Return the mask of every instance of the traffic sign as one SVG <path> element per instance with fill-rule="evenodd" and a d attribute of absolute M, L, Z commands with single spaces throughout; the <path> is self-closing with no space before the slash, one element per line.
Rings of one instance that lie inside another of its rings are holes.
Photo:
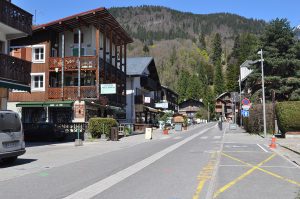
<path fill-rule="evenodd" d="M 241 110 L 242 116 L 245 117 L 249 117 L 249 111 L 247 110 Z"/>
<path fill-rule="evenodd" d="M 248 98 L 244 98 L 242 101 L 242 104 L 245 105 L 250 105 L 251 102 L 250 101 Z"/>
<path fill-rule="evenodd" d="M 249 110 L 251 106 L 249 105 L 242 105 L 242 109 L 245 110 Z"/>

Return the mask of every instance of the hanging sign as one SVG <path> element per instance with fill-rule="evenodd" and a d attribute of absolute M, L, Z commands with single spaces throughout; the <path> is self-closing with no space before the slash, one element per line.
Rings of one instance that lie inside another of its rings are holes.
<path fill-rule="evenodd" d="M 101 94 L 116 94 L 116 84 L 101 84 Z"/>

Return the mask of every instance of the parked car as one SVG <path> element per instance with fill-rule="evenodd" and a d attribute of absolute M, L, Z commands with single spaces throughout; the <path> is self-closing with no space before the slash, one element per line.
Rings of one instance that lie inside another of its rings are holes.
<path fill-rule="evenodd" d="M 24 154 L 26 150 L 25 149 L 24 134 L 23 130 L 22 123 L 18 114 L 12 111 L 0 111 L 0 159 L 1 161 L 6 163 L 10 163 L 14 162 L 17 158 L 19 156 Z"/>
<path fill-rule="evenodd" d="M 25 141 L 60 141 L 64 140 L 65 136 L 65 130 L 66 129 L 55 126 L 53 123 L 36 123 L 38 124 L 34 124 L 30 125 L 24 129 Z"/>

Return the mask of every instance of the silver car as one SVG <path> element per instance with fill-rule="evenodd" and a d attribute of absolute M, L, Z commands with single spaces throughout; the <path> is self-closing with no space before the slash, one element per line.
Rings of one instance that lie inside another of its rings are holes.
<path fill-rule="evenodd" d="M 12 111 L 0 111 L 0 161 L 1 161 L 5 163 L 10 163 L 14 162 L 17 158 L 19 156 L 24 154 L 25 152 L 24 132 L 23 131 L 22 123 L 18 114 Z"/>

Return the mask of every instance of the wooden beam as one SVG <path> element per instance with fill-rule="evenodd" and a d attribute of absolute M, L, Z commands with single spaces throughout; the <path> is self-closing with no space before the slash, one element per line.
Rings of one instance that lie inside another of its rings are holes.
<path fill-rule="evenodd" d="M 109 49 L 110 47 L 109 51 L 110 49 L 109 56 L 110 60 L 110 64 L 112 64 L 112 32 L 110 29 L 110 38 L 109 38 L 110 40 L 110 44 Z"/>
<path fill-rule="evenodd" d="M 89 27 L 89 25 L 85 20 L 78 16 L 75 18 L 78 20 L 79 24 L 84 26 Z"/>
<path fill-rule="evenodd" d="M 100 38 L 100 32 L 99 28 L 96 28 L 96 42 L 95 40 L 96 44 L 95 46 L 96 48 L 96 61 L 97 65 L 96 69 L 97 67 L 96 72 L 96 83 L 97 93 L 96 91 L 97 95 L 97 98 L 98 100 L 100 95 L 99 90 L 99 71 L 100 73 L 99 68 L 99 64 L 100 56 L 99 51 L 100 47 L 99 43 L 100 45 L 99 40 L 100 42 L 99 36 Z"/>
<path fill-rule="evenodd" d="M 59 24 L 63 26 L 64 31 L 68 31 L 73 32 L 73 28 L 70 27 L 66 24 L 64 22 L 60 21 Z"/>

